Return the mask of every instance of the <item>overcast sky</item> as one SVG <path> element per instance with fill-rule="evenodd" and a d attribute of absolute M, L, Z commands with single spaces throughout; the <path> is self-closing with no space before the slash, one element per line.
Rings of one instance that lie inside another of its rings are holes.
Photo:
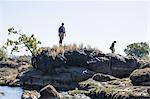
<path fill-rule="evenodd" d="M 116 53 L 124 54 L 123 50 L 125 49 L 127 45 L 136 42 L 141 42 L 141 41 L 150 43 L 150 19 L 149 21 L 150 15 L 150 2 L 147 0 L 105 0 L 95 1 L 91 0 L 64 1 L 58 0 L 54 1 L 50 0 L 43 0 L 45 1 L 35 0 L 31 1 L 27 0 L 23 0 L 19 1 L 15 0 L 1 0 L 0 3 L 0 45 L 2 45 L 6 40 L 8 36 L 7 34 L 7 30 L 9 27 L 13 27 L 21 29 L 23 33 L 30 35 L 34 33 L 39 40 L 42 41 L 42 46 L 51 46 L 58 43 L 58 29 L 62 22 L 66 23 L 65 24 L 66 32 L 67 35 L 63 42 L 66 44 L 71 44 L 73 43 L 80 44 L 82 43 L 86 45 L 88 44 L 92 46 L 92 47 L 96 47 L 106 53 L 110 52 L 109 48 L 112 42 L 115 40 L 117 41 L 116 46 Z"/>

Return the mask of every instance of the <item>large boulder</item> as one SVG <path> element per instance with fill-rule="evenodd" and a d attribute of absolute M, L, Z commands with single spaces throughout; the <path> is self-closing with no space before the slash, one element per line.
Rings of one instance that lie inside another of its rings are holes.
<path fill-rule="evenodd" d="M 32 58 L 32 64 L 36 69 L 46 73 L 54 73 L 55 72 L 54 69 L 62 66 L 65 66 L 66 60 L 65 62 L 65 58 L 61 55 L 57 55 L 55 56 L 47 51 L 42 51 L 44 52 L 40 52 L 42 53 L 38 55 L 37 56 Z"/>
<path fill-rule="evenodd" d="M 139 60 L 134 57 L 125 57 L 121 55 L 113 54 L 107 54 L 106 57 L 109 57 L 110 61 L 111 69 L 113 77 L 114 76 L 115 76 L 119 77 L 117 76 L 122 77 L 128 77 L 131 73 L 132 71 L 138 68 L 139 68 L 140 65 L 139 65 L 138 61 Z"/>
<path fill-rule="evenodd" d="M 138 59 L 137 59 L 133 57 L 126 57 L 116 54 L 107 54 L 103 57 L 97 57 L 96 60 L 93 61 L 93 58 L 91 62 L 88 62 L 87 68 L 89 68 L 89 69 L 94 71 L 97 72 L 103 73 L 111 75 L 118 77 L 128 77 L 131 73 L 134 70 L 138 68 L 139 68 L 140 64 L 139 65 Z"/>
<path fill-rule="evenodd" d="M 130 76 L 130 78 L 131 80 L 134 85 L 145 85 L 150 86 L 150 68 L 146 68 L 142 69 L 137 69 L 132 72 Z"/>
<path fill-rule="evenodd" d="M 60 95 L 55 88 L 51 85 L 47 85 L 47 86 L 41 89 L 40 91 L 40 95 L 41 95 L 39 99 L 61 99 L 61 96 Z"/>
<path fill-rule="evenodd" d="M 73 88 L 78 87 L 78 82 L 80 82 L 90 78 L 93 76 L 95 72 L 93 72 L 85 68 L 81 67 L 77 67 L 73 66 L 74 67 L 65 67 L 57 68 L 57 70 L 55 70 L 59 73 L 51 74 L 46 73 L 48 74 L 46 74 L 38 70 L 32 69 L 34 70 L 29 70 L 29 71 L 22 74 L 21 77 L 21 83 L 24 87 L 28 89 L 29 88 L 34 88 L 32 89 L 41 88 L 47 85 L 47 84 L 51 84 L 52 85 L 58 89 L 60 90 L 64 90 L 75 89 Z M 31 86 L 33 87 L 30 87 Z"/>

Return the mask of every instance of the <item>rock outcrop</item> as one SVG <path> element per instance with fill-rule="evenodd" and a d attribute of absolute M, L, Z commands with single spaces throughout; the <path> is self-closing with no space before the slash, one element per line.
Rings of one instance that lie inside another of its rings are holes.
<path fill-rule="evenodd" d="M 143 85 L 150 86 L 150 68 L 146 68 L 142 69 L 137 69 L 132 72 L 130 76 L 130 78 L 133 84 L 136 85 Z"/>
<path fill-rule="evenodd" d="M 65 58 L 61 55 L 54 56 L 47 51 L 44 51 L 40 54 L 36 56 L 38 57 L 33 57 L 32 60 L 32 65 L 37 69 L 43 72 L 48 73 L 55 73 L 55 68 L 57 68 L 62 67 L 67 65 L 65 65 L 66 61 Z"/>
<path fill-rule="evenodd" d="M 86 80 L 90 78 L 96 73 L 102 73 L 111 75 L 117 77 L 128 77 L 132 71 L 139 67 L 140 65 L 138 59 L 137 59 L 133 57 L 125 57 L 120 55 L 114 54 L 105 54 L 99 51 L 90 50 L 84 49 L 80 50 L 76 49 L 76 50 L 69 51 L 65 51 L 64 54 L 59 54 L 57 55 L 50 51 L 52 50 L 44 50 L 39 54 L 35 57 L 32 58 L 32 64 L 34 68 L 25 73 L 21 75 L 21 83 L 25 86 L 39 86 L 37 87 L 41 88 L 49 84 L 53 85 L 56 88 L 60 90 L 65 90 L 72 89 L 76 87 L 78 87 L 78 83 L 82 81 Z"/>
<path fill-rule="evenodd" d="M 21 73 L 29 69 L 30 67 L 31 69 L 31 64 L 29 64 L 26 62 L 21 61 L 19 62 L 16 60 L 10 60 L 10 59 L 6 61 L 0 61 L 0 85 L 1 85 L 5 86 L 3 85 L 12 86 L 20 86 L 19 82 L 20 80 L 20 75 L 19 77 L 20 73 Z"/>
<path fill-rule="evenodd" d="M 33 65 L 36 69 L 46 73 L 55 73 L 55 69 L 62 67 L 69 66 L 74 66 L 83 67 L 95 72 L 98 72 L 107 74 L 112 75 L 118 77 L 128 77 L 132 71 L 138 68 L 139 68 L 140 65 L 138 59 L 137 59 L 133 57 L 125 57 L 120 55 L 114 54 L 105 54 L 101 52 L 100 51 L 96 53 L 95 51 L 91 50 L 79 50 L 67 51 L 63 53 L 65 54 L 61 54 L 54 56 L 56 55 L 52 54 L 49 50 L 44 50 L 44 51 L 40 53 L 37 57 L 32 58 L 32 63 Z"/>
<path fill-rule="evenodd" d="M 87 67 L 88 68 L 91 70 L 98 72 L 107 74 L 112 75 L 116 77 L 128 77 L 132 71 L 136 69 L 137 68 L 139 68 L 140 64 L 139 65 L 138 59 L 137 59 L 133 57 L 125 57 L 120 55 L 114 54 L 107 54 L 103 57 L 97 57 L 95 61 L 93 61 L 93 58 L 89 63 Z"/>
<path fill-rule="evenodd" d="M 24 60 L 24 58 L 19 60 L 10 60 L 6 62 L 0 62 L 0 85 L 22 85 L 25 90 L 30 89 L 32 90 L 23 92 L 22 99 L 32 98 L 37 99 L 40 97 L 40 99 L 60 99 L 60 97 L 70 99 L 150 99 L 150 72 L 149 63 L 145 63 L 134 57 L 127 57 L 116 54 L 108 53 L 110 54 L 105 54 L 100 51 L 95 50 L 79 49 L 74 50 L 67 50 L 62 53 L 55 53 L 54 54 L 55 50 L 44 50 L 36 56 L 32 58 L 32 62 L 33 68 L 31 67 L 29 59 Z M 139 86 L 133 86 L 137 84 Z M 129 78 L 130 75 L 130 80 Z"/>

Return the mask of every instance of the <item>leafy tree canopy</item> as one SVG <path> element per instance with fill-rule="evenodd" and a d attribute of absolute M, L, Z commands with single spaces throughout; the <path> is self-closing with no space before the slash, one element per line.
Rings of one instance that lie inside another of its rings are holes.
<path fill-rule="evenodd" d="M 138 43 L 134 43 L 127 45 L 127 47 L 124 51 L 127 55 L 136 56 L 137 57 L 141 57 L 141 58 L 145 56 L 148 56 L 150 51 L 150 48 L 148 43 L 144 42 L 140 42 Z"/>
<path fill-rule="evenodd" d="M 39 45 L 42 43 L 38 40 L 37 39 L 34 35 L 33 33 L 31 36 L 27 36 L 26 34 L 20 33 L 20 31 L 16 31 L 13 27 L 8 29 L 8 34 L 11 35 L 13 34 L 16 35 L 17 39 L 16 40 L 8 39 L 7 40 L 6 45 L 9 46 L 13 46 L 12 50 L 11 48 L 11 53 L 15 52 L 19 52 L 20 49 L 26 47 L 27 48 L 26 51 L 30 51 L 32 55 L 32 56 L 36 56 L 37 52 L 39 48 Z"/>

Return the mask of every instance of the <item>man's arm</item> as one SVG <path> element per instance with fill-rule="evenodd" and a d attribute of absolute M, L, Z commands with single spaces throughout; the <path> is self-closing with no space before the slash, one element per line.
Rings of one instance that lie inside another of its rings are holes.
<path fill-rule="evenodd" d="M 65 38 L 66 37 L 66 33 L 64 33 Z"/>
<path fill-rule="evenodd" d="M 66 36 L 66 34 L 65 27 L 63 27 L 63 31 L 65 38 Z"/>

